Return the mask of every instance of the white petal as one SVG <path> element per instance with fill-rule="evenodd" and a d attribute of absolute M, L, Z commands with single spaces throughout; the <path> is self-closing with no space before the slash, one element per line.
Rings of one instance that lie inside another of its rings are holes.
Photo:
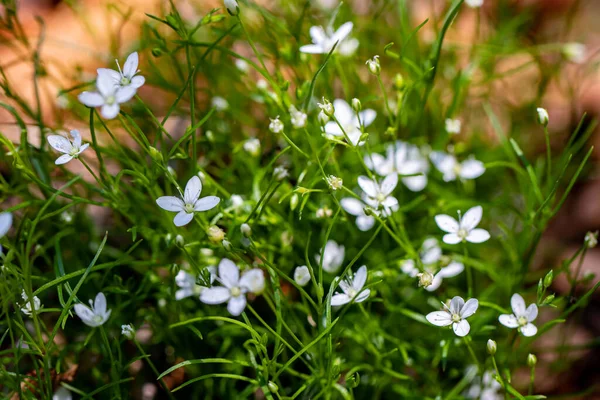
<path fill-rule="evenodd" d="M 442 152 L 436 151 L 430 152 L 430 159 L 434 165 L 438 170 L 444 174 L 446 174 L 454 170 L 454 168 L 457 163 L 456 158 L 453 156 Z"/>
<path fill-rule="evenodd" d="M 82 145 L 81 146 L 79 150 L 78 154 L 80 154 L 89 147 L 89 145 L 91 144 L 87 143 Z"/>
<path fill-rule="evenodd" d="M 501 324 L 509 328 L 517 328 L 519 325 L 517 318 L 514 315 L 510 314 L 501 314 L 498 319 Z"/>
<path fill-rule="evenodd" d="M 81 146 L 82 141 L 80 133 L 78 130 L 71 130 L 70 133 L 73 138 L 73 146 L 78 148 L 82 147 Z"/>
<path fill-rule="evenodd" d="M 194 295 L 194 290 L 190 288 L 185 288 L 183 289 L 177 290 L 175 294 L 175 299 L 178 301 L 191 296 Z"/>
<path fill-rule="evenodd" d="M 8 212 L 3 212 L 5 213 L 0 213 L 0 237 L 3 237 L 8 232 L 12 225 L 13 219 L 13 218 L 12 214 Z"/>
<path fill-rule="evenodd" d="M 81 103 L 88 107 L 98 107 L 103 105 L 104 104 L 104 100 L 103 96 L 99 93 L 95 92 L 91 92 L 85 91 L 78 95 L 78 98 Z"/>
<path fill-rule="evenodd" d="M 180 211 L 175 217 L 174 220 L 174 224 L 178 227 L 184 226 L 186 225 L 193 219 L 194 215 L 193 213 L 188 213 L 184 211 Z"/>
<path fill-rule="evenodd" d="M 156 202 L 162 209 L 173 212 L 179 212 L 184 210 L 184 203 L 180 198 L 172 196 L 162 196 L 157 199 Z"/>
<path fill-rule="evenodd" d="M 137 89 L 144 85 L 145 81 L 145 79 L 143 76 L 137 75 L 137 76 L 132 77 L 130 86 L 131 86 L 136 89 Z"/>
<path fill-rule="evenodd" d="M 368 196 L 372 197 L 376 197 L 378 193 L 377 186 L 377 184 L 367 177 L 365 176 L 359 176 L 358 179 L 358 184 L 361 188 Z"/>
<path fill-rule="evenodd" d="M 456 276 L 461 273 L 462 273 L 464 269 L 464 265 L 463 264 L 459 262 L 453 261 L 447 266 L 441 269 L 438 273 L 439 276 L 443 278 L 448 278 Z"/>
<path fill-rule="evenodd" d="M 419 272 L 415 265 L 415 261 L 413 260 L 404 260 L 401 264 L 401 268 L 402 272 L 408 275 L 413 278 L 416 277 Z"/>
<path fill-rule="evenodd" d="M 484 229 L 475 229 L 470 232 L 469 233 L 466 238 L 467 241 L 473 243 L 482 243 L 490 239 L 490 235 L 488 231 Z"/>
<path fill-rule="evenodd" d="M 449 234 L 445 234 L 442 239 L 443 241 L 444 242 L 448 244 L 457 244 L 461 242 L 462 242 L 462 238 L 460 238 L 457 234 L 453 233 L 447 233 Z"/>
<path fill-rule="evenodd" d="M 300 266 L 295 268 L 294 273 L 294 279 L 297 284 L 301 286 L 304 286 L 310 281 L 311 277 L 310 272 L 307 266 Z"/>
<path fill-rule="evenodd" d="M 460 313 L 461 318 L 465 319 L 469 317 L 475 313 L 477 311 L 478 307 L 478 300 L 473 298 L 472 298 L 468 300 L 467 300 L 463 307 L 461 308 Z"/>
<path fill-rule="evenodd" d="M 323 27 L 319 26 L 313 26 L 309 29 L 309 33 L 313 42 L 313 43 L 317 44 L 324 43 L 327 39 L 327 37 Z"/>
<path fill-rule="evenodd" d="M 482 216 L 482 211 L 483 211 L 481 206 L 475 206 L 466 211 L 460 220 L 460 227 L 468 231 L 472 230 L 478 225 L 481 220 Z"/>
<path fill-rule="evenodd" d="M 358 292 L 362 289 L 366 281 L 367 277 L 367 267 L 364 265 L 357 270 L 352 283 L 353 288 Z"/>
<path fill-rule="evenodd" d="M 461 320 L 460 322 L 456 323 L 453 324 L 453 329 L 456 335 L 460 337 L 464 337 L 465 336 L 469 333 L 470 329 L 470 326 L 467 320 Z"/>
<path fill-rule="evenodd" d="M 362 123 L 364 127 L 367 127 L 371 125 L 375 119 L 377 115 L 376 111 L 371 109 L 365 109 L 359 113 L 360 123 Z"/>
<path fill-rule="evenodd" d="M 443 280 L 442 275 L 441 277 L 439 273 L 435 275 L 430 285 L 425 288 L 427 291 L 432 292 L 436 290 L 440 287 Z"/>
<path fill-rule="evenodd" d="M 356 219 L 356 224 L 359 229 L 360 230 L 364 232 L 369 230 L 374 226 L 375 222 L 375 218 L 371 216 L 358 216 Z"/>
<path fill-rule="evenodd" d="M 75 312 L 78 316 L 86 325 L 91 326 L 93 326 L 89 324 L 92 323 L 93 319 L 95 315 L 90 308 L 82 304 L 76 304 L 74 307 Z"/>
<path fill-rule="evenodd" d="M 139 62 L 138 53 L 136 52 L 132 52 L 128 57 L 123 67 L 123 72 L 124 76 L 131 78 L 137 71 Z"/>
<path fill-rule="evenodd" d="M 450 233 L 456 233 L 459 229 L 459 223 L 453 218 L 448 215 L 443 214 L 435 216 L 435 221 L 439 228 L 444 231 Z"/>
<path fill-rule="evenodd" d="M 384 179 L 381 184 L 381 192 L 386 196 L 390 195 L 393 192 L 397 185 L 398 181 L 398 176 L 395 172 L 391 174 L 387 175 Z"/>
<path fill-rule="evenodd" d="M 525 316 L 526 317 L 528 322 L 532 322 L 533 321 L 537 318 L 538 312 L 538 308 L 536 304 L 531 304 L 527 307 L 526 311 Z"/>
<path fill-rule="evenodd" d="M 200 178 L 195 174 L 187 183 L 185 188 L 184 195 L 184 202 L 187 204 L 194 204 L 199 197 L 202 189 L 202 184 Z"/>
<path fill-rule="evenodd" d="M 107 309 L 106 299 L 105 295 L 101 292 L 99 292 L 95 298 L 94 305 L 94 310 L 96 314 L 105 314 Z"/>
<path fill-rule="evenodd" d="M 206 304 L 212 304 L 210 305 L 225 303 L 230 297 L 230 293 L 228 288 L 224 287 L 212 287 L 204 289 L 200 295 L 200 301 Z"/>
<path fill-rule="evenodd" d="M 525 302 L 523 298 L 520 294 L 516 293 L 512 295 L 511 300 L 511 307 L 515 316 L 518 318 L 522 316 L 525 316 L 526 310 Z"/>
<path fill-rule="evenodd" d="M 69 154 L 63 154 L 63 155 L 56 159 L 55 162 L 56 165 L 61 165 L 65 164 L 73 159 L 73 158 L 74 157 Z"/>
<path fill-rule="evenodd" d="M 175 281 L 176 285 L 182 288 L 193 288 L 195 285 L 196 279 L 193 275 L 186 272 L 182 270 L 180 270 L 177 275 L 176 274 Z"/>
<path fill-rule="evenodd" d="M 432 324 L 438 326 L 448 326 L 453 323 L 452 322 L 451 316 L 448 312 L 444 311 L 436 311 L 430 313 L 426 315 L 426 319 Z"/>
<path fill-rule="evenodd" d="M 72 150 L 72 145 L 70 141 L 64 137 L 59 135 L 49 135 L 47 138 L 48 142 L 54 149 L 63 153 L 68 153 Z"/>
<path fill-rule="evenodd" d="M 473 159 L 469 159 L 464 161 L 461 165 L 459 176 L 463 179 L 474 179 L 482 175 L 485 171 L 484 164 L 480 161 Z"/>
<path fill-rule="evenodd" d="M 122 87 L 116 90 L 115 97 L 117 103 L 123 103 L 128 101 L 136 94 L 136 90 L 134 87 L 130 86 L 125 86 L 127 87 Z"/>
<path fill-rule="evenodd" d="M 72 400 L 72 396 L 71 392 L 61 385 L 53 394 L 52 400 Z"/>
<path fill-rule="evenodd" d="M 219 276 L 223 285 L 229 288 L 233 287 L 238 286 L 239 282 L 239 269 L 237 265 L 231 260 L 224 257 L 220 262 L 218 266 Z"/>
<path fill-rule="evenodd" d="M 405 186 L 410 190 L 414 192 L 418 192 L 421 191 L 427 186 L 428 180 L 427 176 L 423 175 L 421 176 L 417 176 L 402 178 L 402 181 Z"/>
<path fill-rule="evenodd" d="M 97 71 L 98 75 L 104 74 L 105 75 L 109 76 L 112 80 L 114 85 L 118 85 L 120 82 L 121 78 L 121 74 L 117 71 L 111 69 L 105 68 L 98 68 Z"/>
<path fill-rule="evenodd" d="M 99 92 L 104 99 L 115 94 L 116 89 L 115 82 L 110 74 L 98 73 L 96 81 L 96 85 Z"/>
<path fill-rule="evenodd" d="M 342 137 L 345 135 L 344 134 L 340 127 L 337 123 L 333 121 L 328 121 L 325 125 L 324 129 L 326 134 L 332 135 L 338 137 Z"/>
<path fill-rule="evenodd" d="M 333 43 L 344 40 L 351 32 L 353 28 L 353 23 L 351 22 L 345 22 L 347 23 L 342 24 L 333 35 L 331 38 L 331 42 Z"/>
<path fill-rule="evenodd" d="M 340 203 L 343 209 L 350 214 L 355 216 L 359 216 L 364 215 L 364 210 L 363 212 L 364 204 L 360 200 L 353 198 L 348 197 L 340 199 Z"/>
<path fill-rule="evenodd" d="M 312 44 L 308 44 L 310 45 L 305 45 L 300 47 L 299 50 L 301 52 L 311 54 L 320 54 L 327 53 L 327 51 L 320 45 Z"/>
<path fill-rule="evenodd" d="M 352 300 L 351 299 L 347 294 L 343 293 L 337 293 L 332 296 L 331 301 L 331 306 L 340 306 L 348 303 Z"/>
<path fill-rule="evenodd" d="M 362 291 L 355 297 L 354 302 L 357 303 L 363 302 L 365 300 L 370 296 L 370 289 L 366 289 Z"/>
<path fill-rule="evenodd" d="M 255 268 L 250 270 L 243 273 L 239 281 L 239 286 L 248 290 L 253 293 L 259 293 L 263 291 L 265 286 L 265 280 L 263 271 L 257 268 Z"/>
<path fill-rule="evenodd" d="M 103 105 L 101 109 L 101 114 L 104 118 L 109 119 L 114 119 L 119 113 L 120 109 L 119 104 L 115 103 L 111 104 L 113 105 Z"/>
<path fill-rule="evenodd" d="M 346 101 L 342 99 L 334 99 L 333 104 L 335 110 L 334 114 L 336 118 L 342 126 L 350 125 L 353 121 L 354 117 L 354 112 L 350 105 Z"/>
<path fill-rule="evenodd" d="M 440 260 L 442 255 L 442 251 L 438 243 L 437 239 L 433 238 L 427 238 L 423 243 L 421 247 L 421 252 L 420 257 L 423 264 L 427 265 L 432 264 Z"/>
<path fill-rule="evenodd" d="M 195 203 L 194 208 L 195 211 L 207 211 L 215 207 L 219 204 L 220 200 L 220 198 L 215 196 L 207 196 L 205 197 L 200 199 Z"/>
<path fill-rule="evenodd" d="M 520 331 L 523 335 L 528 337 L 533 336 L 537 333 L 537 327 L 531 323 L 529 323 L 524 326 L 520 328 Z"/>
<path fill-rule="evenodd" d="M 456 296 L 451 299 L 451 301 L 449 309 L 450 313 L 453 314 L 459 313 L 462 308 L 465 304 L 464 299 L 459 296 Z"/>
<path fill-rule="evenodd" d="M 227 308 L 229 312 L 232 316 L 238 316 L 244 311 L 246 304 L 246 299 L 244 295 L 239 295 L 241 296 L 233 297 L 229 300 Z"/>
<path fill-rule="evenodd" d="M 358 129 L 354 129 L 346 132 L 351 145 L 356 146 L 360 146 L 364 145 L 364 141 L 360 143 L 360 140 L 362 136 L 362 132 Z"/>

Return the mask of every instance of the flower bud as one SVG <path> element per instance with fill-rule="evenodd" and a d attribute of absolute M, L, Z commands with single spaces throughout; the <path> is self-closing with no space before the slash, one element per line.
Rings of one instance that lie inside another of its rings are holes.
<path fill-rule="evenodd" d="M 423 287 L 425 288 L 431 286 L 432 283 L 434 278 L 433 274 L 429 272 L 425 272 L 417 274 L 419 287 Z"/>
<path fill-rule="evenodd" d="M 252 230 L 249 224 L 245 223 L 243 223 L 240 228 L 242 234 L 246 237 L 248 237 L 252 235 Z"/>
<path fill-rule="evenodd" d="M 493 356 L 496 353 L 497 349 L 497 344 L 494 340 L 490 339 L 487 342 L 487 350 L 489 354 Z"/>
<path fill-rule="evenodd" d="M 231 242 L 226 239 L 223 239 L 221 243 L 225 250 L 230 251 L 231 251 L 232 247 Z"/>
<path fill-rule="evenodd" d="M 299 196 L 295 193 L 291 196 L 290 201 L 290 208 L 292 211 L 295 210 L 298 205 L 299 201 Z"/>
<path fill-rule="evenodd" d="M 529 367 L 534 367 L 537 363 L 537 357 L 533 354 L 530 353 L 527 358 L 527 363 Z"/>
<path fill-rule="evenodd" d="M 272 393 L 277 393 L 279 389 L 278 386 L 278 385 L 271 381 L 269 381 L 267 385 L 269 389 Z"/>
<path fill-rule="evenodd" d="M 319 108 L 329 117 L 333 117 L 334 113 L 335 113 L 335 109 L 332 103 L 328 100 L 323 97 L 322 102 L 323 103 L 318 103 Z"/>
<path fill-rule="evenodd" d="M 151 50 L 151 55 L 152 53 L 153 57 L 158 58 L 162 56 L 163 52 L 160 48 L 156 47 Z"/>
<path fill-rule="evenodd" d="M 168 173 L 174 177 L 172 178 L 176 178 L 177 177 L 176 172 L 171 166 L 168 166 L 167 169 Z"/>
<path fill-rule="evenodd" d="M 261 150 L 261 146 L 260 141 L 256 138 L 250 138 L 244 142 L 243 147 L 246 152 L 255 157 L 259 155 Z"/>
<path fill-rule="evenodd" d="M 379 76 L 380 74 L 381 68 L 378 54 L 371 59 L 366 61 L 366 65 L 367 65 L 370 72 L 374 75 Z"/>
<path fill-rule="evenodd" d="M 178 234 L 175 238 L 175 243 L 179 246 L 183 246 L 185 244 L 183 236 Z"/>
<path fill-rule="evenodd" d="M 320 111 L 320 112 L 318 115 L 318 120 L 321 126 L 323 126 L 328 122 L 330 118 L 323 112 L 325 111 Z"/>
<path fill-rule="evenodd" d="M 553 270 L 550 270 L 546 275 L 544 278 L 543 282 L 544 288 L 547 288 L 552 284 L 553 280 Z"/>
<path fill-rule="evenodd" d="M 269 125 L 269 130 L 272 132 L 277 134 L 283 131 L 284 127 L 284 125 L 282 121 L 281 122 L 278 115 L 275 119 L 271 119 L 271 121 Z"/>
<path fill-rule="evenodd" d="M 307 266 L 300 266 L 295 268 L 294 273 L 294 279 L 296 283 L 300 286 L 305 286 L 310 280 L 311 279 L 310 272 Z"/>
<path fill-rule="evenodd" d="M 585 236 L 584 243 L 588 248 L 593 248 L 597 246 L 598 242 L 598 237 L 599 231 L 594 231 L 596 232 L 587 232 Z"/>
<path fill-rule="evenodd" d="M 394 79 L 394 86 L 396 90 L 401 91 L 404 89 L 405 85 L 405 83 L 402 75 L 397 73 Z"/>
<path fill-rule="evenodd" d="M 564 46 L 563 50 L 563 54 L 566 59 L 571 62 L 575 63 L 580 64 L 584 62 L 586 58 L 586 54 L 587 50 L 585 45 L 581 43 L 569 43 Z"/>
<path fill-rule="evenodd" d="M 306 126 L 307 118 L 307 114 L 301 111 L 297 110 L 295 106 L 291 105 L 289 109 L 291 120 L 292 126 L 297 129 L 300 129 L 305 127 Z"/>
<path fill-rule="evenodd" d="M 359 112 L 362 110 L 362 106 L 361 101 L 357 98 L 353 98 L 352 101 L 352 107 L 354 111 L 358 113 Z"/>
<path fill-rule="evenodd" d="M 536 109 L 537 113 L 537 117 L 538 123 L 544 127 L 548 125 L 549 121 L 549 115 L 546 109 L 539 107 Z"/>
<path fill-rule="evenodd" d="M 239 13 L 239 9 L 238 4 L 236 0 L 224 0 L 224 4 L 227 9 L 228 13 L 233 16 L 237 15 Z"/>
<path fill-rule="evenodd" d="M 149 152 L 150 156 L 155 162 L 162 163 L 163 161 L 163 156 L 161 152 L 154 147 L 153 146 L 149 146 Z"/>
<path fill-rule="evenodd" d="M 215 225 L 213 225 L 208 228 L 207 233 L 208 237 L 211 242 L 218 243 L 223 241 L 225 237 L 225 232 L 219 227 Z"/>

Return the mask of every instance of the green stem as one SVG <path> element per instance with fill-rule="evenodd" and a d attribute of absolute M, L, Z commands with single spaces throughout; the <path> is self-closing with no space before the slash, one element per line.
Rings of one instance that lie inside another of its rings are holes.
<path fill-rule="evenodd" d="M 134 336 L 132 339 L 139 351 L 148 363 L 148 364 L 157 377 L 161 376 L 160 375 L 160 374 L 151 360 L 149 355 L 143 349 L 140 344 Z M 164 378 L 159 378 L 158 380 L 170 399 L 174 400 L 175 399 L 173 395 L 165 383 L 163 379 Z"/>
<path fill-rule="evenodd" d="M 117 372 L 115 368 L 116 367 L 112 352 L 110 343 L 103 325 L 99 327 L 104 344 L 106 348 L 106 352 L 108 353 L 111 366 L 111 372 L 112 378 L 114 382 L 119 382 L 119 377 L 117 376 Z M 117 399 L 121 399 L 121 395 L 119 385 L 114 385 L 114 392 Z"/>

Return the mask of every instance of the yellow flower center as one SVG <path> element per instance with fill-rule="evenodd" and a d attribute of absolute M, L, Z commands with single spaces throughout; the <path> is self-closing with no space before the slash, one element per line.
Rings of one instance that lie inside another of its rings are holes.
<path fill-rule="evenodd" d="M 232 297 L 237 297 L 241 295 L 241 289 L 238 287 L 233 287 L 230 289 L 230 293 Z"/>

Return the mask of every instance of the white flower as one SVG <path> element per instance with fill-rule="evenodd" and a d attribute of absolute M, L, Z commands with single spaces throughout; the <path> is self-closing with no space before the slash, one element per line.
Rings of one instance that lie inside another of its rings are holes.
<path fill-rule="evenodd" d="M 373 58 L 366 61 L 366 65 L 367 65 L 370 72 L 374 75 L 379 75 L 381 70 L 380 62 L 379 60 L 379 56 L 375 55 Z"/>
<path fill-rule="evenodd" d="M 482 378 L 476 378 L 471 386 L 464 395 L 466 399 L 489 400 L 501 400 L 505 399 L 504 394 L 498 392 L 502 389 L 501 384 L 493 377 L 494 373 L 493 371 L 485 371 Z M 472 366 L 476 373 L 477 366 Z"/>
<path fill-rule="evenodd" d="M 435 221 L 439 228 L 448 233 L 443 237 L 443 241 L 448 244 L 455 244 L 466 241 L 473 243 L 481 243 L 486 241 L 491 237 L 488 231 L 484 229 L 476 228 L 482 217 L 482 206 L 475 206 L 466 211 L 464 215 L 461 216 L 460 211 L 458 221 L 447 215 L 443 214 L 435 216 Z"/>
<path fill-rule="evenodd" d="M 334 115 L 338 122 L 334 121 L 330 121 L 326 123 L 324 129 L 326 134 L 340 138 L 345 138 L 344 130 L 352 145 L 356 146 L 364 144 L 364 142 L 359 142 L 362 135 L 361 126 L 366 127 L 372 124 L 376 117 L 377 113 L 371 109 L 365 109 L 357 114 L 345 100 L 337 99 L 333 103 Z M 343 130 L 340 128 L 340 124 Z"/>
<path fill-rule="evenodd" d="M 451 134 L 459 134 L 461 131 L 461 121 L 458 119 L 451 119 L 449 118 L 445 120 L 445 131 Z"/>
<path fill-rule="evenodd" d="M 447 182 L 456 180 L 458 177 L 464 180 L 477 178 L 485 172 L 485 168 L 483 163 L 471 157 L 461 163 L 460 164 L 454 155 L 452 155 L 437 151 L 430 152 L 430 159 L 435 166 L 443 175 L 443 180 Z"/>
<path fill-rule="evenodd" d="M 136 90 L 142 86 L 145 82 L 145 78 L 139 75 L 135 75 L 139 72 L 138 68 L 139 60 L 137 52 L 133 52 L 127 58 L 122 71 L 121 69 L 118 60 L 115 60 L 119 71 L 106 68 L 99 68 L 97 71 L 98 75 L 104 74 L 110 77 L 115 86 L 123 88 L 130 87 Z"/>
<path fill-rule="evenodd" d="M 340 178 L 333 175 L 329 175 L 326 179 L 327 182 L 330 188 L 335 191 L 341 189 L 343 186 L 343 180 Z"/>
<path fill-rule="evenodd" d="M 280 181 L 288 177 L 289 176 L 289 172 L 286 167 L 281 166 L 277 166 L 279 167 L 274 168 L 273 175 L 274 176 L 276 180 Z"/>
<path fill-rule="evenodd" d="M 9 212 L 2 212 L 4 213 L 0 213 L 0 238 L 1 238 L 7 234 L 7 233 L 10 229 L 12 225 L 13 219 L 12 214 Z M 2 247 L 0 244 L 0 253 L 2 253 Z"/>
<path fill-rule="evenodd" d="M 214 243 L 218 243 L 223 241 L 225 238 L 225 232 L 219 227 L 215 225 L 211 225 L 207 230 L 207 235 L 210 241 Z"/>
<path fill-rule="evenodd" d="M 218 276 L 216 279 L 224 286 L 214 286 L 203 290 L 200 296 L 200 300 L 205 303 L 213 305 L 228 302 L 227 308 L 230 314 L 234 316 L 239 316 L 245 308 L 246 304 L 246 293 L 250 292 L 255 294 L 260 293 L 264 289 L 265 283 L 263 272 L 257 268 L 244 272 L 240 279 L 240 273 L 239 268 L 231 259 L 223 258 L 218 266 Z"/>
<path fill-rule="evenodd" d="M 564 56 L 570 61 L 574 63 L 581 64 L 585 62 L 587 54 L 587 50 L 585 45 L 581 43 L 577 43 L 569 43 L 564 46 L 563 51 Z"/>
<path fill-rule="evenodd" d="M 172 196 L 164 196 L 157 198 L 156 203 L 165 210 L 178 213 L 174 219 L 175 225 L 179 227 L 188 224 L 193 218 L 195 212 L 207 211 L 215 207 L 220 202 L 220 198 L 215 196 L 208 196 L 201 198 L 202 184 L 198 176 L 194 176 L 186 183 L 185 192 L 181 195 L 182 199 Z"/>
<path fill-rule="evenodd" d="M 429 165 L 426 158 L 422 154 L 418 147 L 401 141 L 396 141 L 395 145 L 391 143 L 387 148 L 386 157 L 376 153 L 364 156 L 364 161 L 368 168 L 372 170 L 381 176 L 386 176 L 392 173 L 396 173 L 402 175 L 416 175 L 414 176 L 405 176 L 401 178 L 404 185 L 410 190 L 416 192 L 423 190 L 426 186 L 428 182 L 427 174 L 429 171 Z"/>
<path fill-rule="evenodd" d="M 134 335 L 135 332 L 133 327 L 131 324 L 127 324 L 125 325 L 121 325 L 122 332 L 121 333 L 129 339 L 131 339 L 135 336 Z"/>
<path fill-rule="evenodd" d="M 196 295 L 200 295 L 206 287 L 202 286 L 196 284 L 196 277 L 186 271 L 180 270 L 175 278 L 175 283 L 180 289 L 176 291 L 175 295 L 175 299 L 179 301 L 185 298 Z M 210 283 L 212 284 L 216 278 L 217 270 L 215 266 L 207 266 L 210 276 Z"/>
<path fill-rule="evenodd" d="M 89 299 L 90 308 L 80 303 L 74 306 L 75 311 L 79 318 L 87 325 L 91 327 L 97 327 L 103 325 L 107 321 L 111 314 L 111 310 L 107 310 L 106 298 L 102 292 L 97 294 L 93 303 Z"/>
<path fill-rule="evenodd" d="M 499 322 L 503 325 L 509 328 L 517 328 L 525 336 L 534 336 L 537 332 L 536 326 L 532 323 L 536 318 L 538 314 L 538 309 L 535 303 L 530 304 L 527 308 L 524 300 L 522 296 L 516 293 L 511 296 L 511 307 L 514 314 L 503 314 L 499 316 Z"/>
<path fill-rule="evenodd" d="M 434 276 L 432 273 L 428 272 L 417 273 L 418 281 L 418 286 L 427 288 L 431 286 L 433 282 Z"/>
<path fill-rule="evenodd" d="M 236 59 L 235 61 L 235 65 L 240 71 L 245 73 L 249 71 L 249 65 L 245 60 L 241 59 Z"/>
<path fill-rule="evenodd" d="M 472 8 L 478 8 L 482 6 L 484 1 L 485 0 L 465 0 L 466 5 Z"/>
<path fill-rule="evenodd" d="M 128 101 L 135 95 L 136 89 L 132 86 L 119 86 L 115 85 L 113 78 L 107 73 L 98 74 L 96 85 L 98 92 L 90 92 L 86 91 L 77 96 L 80 102 L 89 107 L 101 107 L 101 113 L 104 118 L 108 119 L 112 119 L 116 117 L 120 110 L 120 104 Z"/>
<path fill-rule="evenodd" d="M 323 259 L 322 264 L 323 270 L 329 273 L 335 273 L 341 266 L 343 262 L 345 253 L 345 247 L 342 245 L 338 245 L 334 240 L 328 240 L 325 246 L 323 253 Z M 315 258 L 318 264 L 321 265 L 321 255 L 319 254 L 315 256 Z"/>
<path fill-rule="evenodd" d="M 218 96 L 216 96 L 211 99 L 211 105 L 218 111 L 224 111 L 228 109 L 229 108 L 229 104 L 225 98 Z"/>
<path fill-rule="evenodd" d="M 362 231 L 368 231 L 374 226 L 375 222 L 375 218 L 372 216 L 366 214 L 364 210 L 366 204 L 355 198 L 350 197 L 346 198 L 343 198 L 339 201 L 343 209 L 350 214 L 357 217 L 356 222 L 357 227 Z M 379 213 L 375 210 L 373 210 L 374 213 Z"/>
<path fill-rule="evenodd" d="M 460 296 L 455 296 L 450 303 L 450 307 L 447 307 L 446 304 L 442 303 L 445 309 L 444 311 L 437 311 L 429 313 L 425 318 L 432 324 L 438 326 L 447 326 L 452 325 L 454 331 L 457 336 L 462 337 L 466 336 L 470 330 L 470 326 L 466 319 L 475 313 L 478 307 L 478 299 L 468 299 L 466 303 Z"/>
<path fill-rule="evenodd" d="M 271 121 L 269 125 L 269 130 L 274 133 L 278 134 L 279 133 L 284 130 L 284 125 L 282 121 L 278 118 L 280 117 L 278 115 L 275 119 L 271 119 Z"/>
<path fill-rule="evenodd" d="M 347 38 L 341 41 L 336 49 L 338 50 L 340 55 L 347 57 L 351 56 L 355 53 L 359 46 L 359 40 L 355 38 L 351 37 L 345 37 Z"/>
<path fill-rule="evenodd" d="M 599 233 L 598 231 L 592 232 L 590 231 L 585 234 L 584 241 L 584 245 L 588 248 L 594 248 L 597 246 L 598 242 L 598 237 Z M 0 229 L 0 237 L 2 236 L 1 227 Z M 0 250 L 1 252 L 1 247 Z"/>
<path fill-rule="evenodd" d="M 53 400 L 72 400 L 72 396 L 71 392 L 61 385 L 54 393 L 52 399 Z"/>
<path fill-rule="evenodd" d="M 352 22 L 346 22 L 338 28 L 335 32 L 329 27 L 325 30 L 322 26 L 312 26 L 309 31 L 313 44 L 301 46 L 299 50 L 304 53 L 317 54 L 328 54 L 336 43 L 337 42 L 341 42 L 348 37 L 352 30 L 353 26 Z"/>
<path fill-rule="evenodd" d="M 237 15 L 238 11 L 238 4 L 236 0 L 224 0 L 224 4 L 228 11 L 231 15 Z"/>
<path fill-rule="evenodd" d="M 539 107 L 535 110 L 537 111 L 538 123 L 542 125 L 543 126 L 547 126 L 549 122 L 549 115 L 546 109 Z"/>
<path fill-rule="evenodd" d="M 78 130 L 71 130 L 70 133 L 73 138 L 73 141 L 59 135 L 51 135 L 47 137 L 49 144 L 56 150 L 64 154 L 54 161 L 56 165 L 61 165 L 70 161 L 74 158 L 78 158 L 79 154 L 80 154 L 89 147 L 89 143 L 83 144 L 82 146 L 82 140 Z"/>
<path fill-rule="evenodd" d="M 304 286 L 310 281 L 311 277 L 310 272 L 307 266 L 303 265 L 304 266 L 299 266 L 295 268 L 294 273 L 294 279 L 296 283 L 300 286 Z"/>
<path fill-rule="evenodd" d="M 21 296 L 23 300 L 23 306 L 21 307 L 21 311 L 26 315 L 31 316 L 33 311 L 38 311 L 42 307 L 40 299 L 36 296 L 33 296 L 33 301 L 30 301 L 25 291 L 23 289 Z M 33 310 L 32 307 L 32 302 L 33 304 Z"/>
<path fill-rule="evenodd" d="M 367 299 L 370 294 L 370 289 L 363 289 L 365 283 L 367 278 L 367 267 L 363 264 L 354 275 L 344 280 L 340 281 L 339 285 L 343 292 L 334 294 L 331 299 L 331 306 L 340 306 L 351 302 L 351 301 L 359 303 Z"/>
<path fill-rule="evenodd" d="M 259 155 L 261 150 L 261 146 L 260 141 L 256 138 L 250 138 L 244 142 L 243 147 L 246 152 L 255 157 Z"/>
<path fill-rule="evenodd" d="M 295 106 L 294 105 L 290 105 L 289 110 L 291 117 L 292 126 L 297 129 L 300 129 L 305 127 L 306 126 L 307 118 L 307 114 L 302 111 L 297 110 Z"/>
<path fill-rule="evenodd" d="M 376 180 L 372 180 L 365 176 L 358 176 L 358 184 L 366 195 L 364 201 L 370 206 L 376 210 L 381 210 L 384 217 L 390 216 L 392 212 L 397 211 L 399 207 L 397 199 L 391 195 L 397 185 L 398 179 L 398 175 L 394 173 L 387 175 L 380 184 Z"/>
<path fill-rule="evenodd" d="M 322 208 L 319 208 L 316 212 L 316 217 L 319 218 L 328 218 L 332 216 L 333 214 L 333 210 L 332 210 L 326 206 Z"/>

